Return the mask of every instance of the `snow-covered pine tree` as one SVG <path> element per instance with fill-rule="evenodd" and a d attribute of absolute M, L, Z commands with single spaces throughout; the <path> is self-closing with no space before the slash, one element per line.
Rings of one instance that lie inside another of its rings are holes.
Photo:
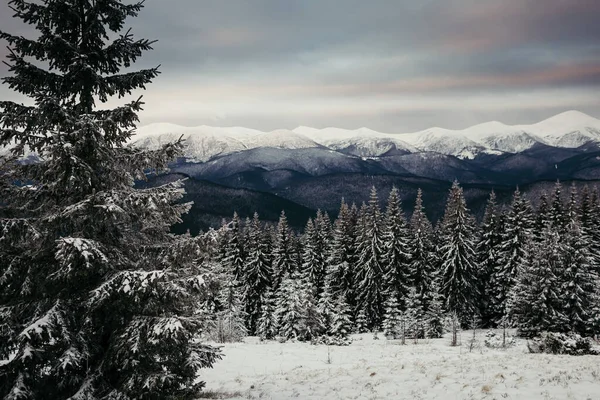
<path fill-rule="evenodd" d="M 510 298 L 508 305 L 509 314 L 516 324 L 519 334 L 526 337 L 535 336 L 544 331 L 561 331 L 566 324 L 568 320 L 563 311 L 561 291 L 561 276 L 564 260 L 563 256 L 564 250 L 559 235 L 549 224 L 542 232 L 540 242 L 536 243 L 530 238 L 526 241 L 524 253 L 527 255 L 521 259 L 517 281 L 510 293 Z"/>
<path fill-rule="evenodd" d="M 476 263 L 476 256 L 474 248 L 476 237 L 476 229 L 474 219 L 469 213 L 461 186 L 455 181 L 451 188 L 441 228 L 441 246 L 440 246 L 442 289 L 445 299 L 445 308 L 449 311 L 458 313 L 461 323 L 466 325 L 471 317 L 478 309 L 480 294 L 478 283 L 479 273 Z"/>
<path fill-rule="evenodd" d="M 500 248 L 498 269 L 492 273 L 491 280 L 491 291 L 492 295 L 490 307 L 490 313 L 491 317 L 495 322 L 499 322 L 507 312 L 507 302 L 508 294 L 516 282 L 519 267 L 528 255 L 526 243 L 534 237 L 534 232 L 533 213 L 529 201 L 525 199 L 517 188 L 514 193 L 510 209 L 506 217 L 504 231 Z"/>
<path fill-rule="evenodd" d="M 565 217 L 567 226 L 573 221 L 579 220 L 579 211 L 580 203 L 579 196 L 576 185 L 572 182 L 569 193 L 569 200 L 566 209 Z"/>
<path fill-rule="evenodd" d="M 429 305 L 425 313 L 425 334 L 427 338 L 441 338 L 444 333 L 444 324 L 446 317 L 443 308 L 443 298 L 440 292 L 439 285 L 434 281 L 431 293 L 432 293 Z"/>
<path fill-rule="evenodd" d="M 318 308 L 318 302 L 315 296 L 314 289 L 309 286 L 307 281 L 305 278 L 304 289 L 304 302 L 303 306 L 305 313 L 305 317 L 302 326 L 302 333 L 303 331 L 302 339 L 306 341 L 310 341 L 315 339 L 326 333 L 326 328 L 321 314 Z"/>
<path fill-rule="evenodd" d="M 433 239 L 433 229 L 431 224 L 425 213 L 422 197 L 422 190 L 418 189 L 414 210 L 410 221 L 411 245 L 411 263 L 410 267 L 411 271 L 413 286 L 417 289 L 417 293 L 426 311 L 433 295 L 432 290 L 432 284 L 437 279 L 436 268 L 438 261 L 436 260 L 435 247 Z"/>
<path fill-rule="evenodd" d="M 588 247 L 593 258 L 592 266 L 596 274 L 600 276 L 600 204 L 598 204 L 598 197 L 596 191 L 590 192 L 589 187 L 585 186 L 582 192 L 578 215 L 581 228 L 584 234 L 589 238 Z"/>
<path fill-rule="evenodd" d="M 404 319 L 403 312 L 398 301 L 398 294 L 391 291 L 384 304 L 384 311 L 382 327 L 384 335 L 389 339 L 395 339 L 401 336 L 401 330 L 407 328 L 402 326 Z"/>
<path fill-rule="evenodd" d="M 477 245 L 477 256 L 480 267 L 480 276 L 479 281 L 481 294 L 480 309 L 481 320 L 484 327 L 494 326 L 501 316 L 497 315 L 493 299 L 495 292 L 493 276 L 501 269 L 500 257 L 502 242 L 502 236 L 504 232 L 504 220 L 503 216 L 498 209 L 495 192 L 492 191 L 489 197 L 480 230 L 481 233 Z"/>
<path fill-rule="evenodd" d="M 330 336 L 340 339 L 347 340 L 352 330 L 352 315 L 350 307 L 343 296 L 339 295 L 334 299 L 333 306 L 333 313 L 331 317 L 329 328 L 327 332 Z"/>
<path fill-rule="evenodd" d="M 269 289 L 262 295 L 261 304 L 261 313 L 258 321 L 256 333 L 262 340 L 269 340 L 275 338 L 279 331 L 276 310 L 277 300 L 273 292 Z"/>
<path fill-rule="evenodd" d="M 223 266 L 227 264 L 226 260 L 228 257 L 228 248 L 229 238 L 230 234 L 229 223 L 224 217 L 221 222 L 221 225 L 217 233 L 217 255 L 216 260 Z"/>
<path fill-rule="evenodd" d="M 354 276 L 356 256 L 356 225 L 350 209 L 346 203 L 342 199 L 339 215 L 334 225 L 333 236 L 327 259 L 327 278 L 332 294 L 344 296 L 348 304 L 352 307 L 356 305 L 354 291 Z"/>
<path fill-rule="evenodd" d="M 406 327 L 408 336 L 413 339 L 416 343 L 419 338 L 424 338 L 426 329 L 426 316 L 419 296 L 415 288 L 410 288 L 410 290 L 406 300 L 406 321 L 407 327 Z"/>
<path fill-rule="evenodd" d="M 317 296 L 321 294 L 324 288 L 327 265 L 327 257 L 330 247 L 332 230 L 331 221 L 327 213 L 320 210 L 318 210 L 314 221 L 315 235 L 314 245 L 317 256 L 315 265 L 320 267 L 314 270 L 313 284 L 316 288 Z"/>
<path fill-rule="evenodd" d="M 238 216 L 237 212 L 234 212 L 233 218 L 227 226 L 228 232 L 224 262 L 224 266 L 230 270 L 235 281 L 241 284 L 245 281 L 244 272 L 246 262 L 246 258 L 244 242 L 245 236 L 242 229 L 240 217 Z"/>
<path fill-rule="evenodd" d="M 285 275 L 277 291 L 277 300 L 275 312 L 277 323 L 279 329 L 278 334 L 287 340 L 293 340 L 302 338 L 302 323 L 306 316 L 304 308 L 304 292 L 301 280 L 296 271 L 293 276 L 289 273 Z"/>
<path fill-rule="evenodd" d="M 317 308 L 324 330 L 325 334 L 334 339 L 325 341 L 329 344 L 349 344 L 347 340 L 352 328 L 352 315 L 350 306 L 347 303 L 343 293 L 334 293 L 331 288 L 330 281 L 331 274 L 329 274 L 326 281 L 324 289 L 319 299 Z"/>
<path fill-rule="evenodd" d="M 568 322 L 562 331 L 569 332 L 575 332 L 584 336 L 596 334 L 599 327 L 597 318 L 600 307 L 600 280 L 594 268 L 594 259 L 589 246 L 590 240 L 581 227 L 577 218 L 574 218 L 569 224 L 563 238 L 565 252 L 563 268 L 561 275 L 561 304 Z"/>
<path fill-rule="evenodd" d="M 246 262 L 244 270 L 244 280 L 242 283 L 244 294 L 244 300 L 246 315 L 247 316 L 246 325 L 250 334 L 254 335 L 256 332 L 258 321 L 261 315 L 261 311 L 263 295 L 271 286 L 272 275 L 271 262 L 269 255 L 269 250 L 262 231 L 259 216 L 256 212 L 248 226 L 248 237 L 246 255 Z"/>
<path fill-rule="evenodd" d="M 382 221 L 376 189 L 373 186 L 368 206 L 364 205 L 361 209 L 359 221 L 358 258 L 356 265 L 356 284 L 355 289 L 359 308 L 365 311 L 370 329 L 378 327 L 382 321 L 384 310 L 383 305 L 386 287 L 384 279 L 388 270 L 385 266 Z"/>
<path fill-rule="evenodd" d="M 565 207 L 562 197 L 562 184 L 558 180 L 555 185 L 549 212 L 549 218 L 550 222 L 556 231 L 563 234 L 566 229 L 567 223 L 567 219 Z"/>
<path fill-rule="evenodd" d="M 364 310 L 363 309 L 359 309 L 354 321 L 353 330 L 356 333 L 366 333 L 369 331 L 368 326 L 368 322 L 366 314 Z"/>
<path fill-rule="evenodd" d="M 221 343 L 236 342 L 240 341 L 246 336 L 248 332 L 245 324 L 246 316 L 242 299 L 241 286 L 236 282 L 231 280 L 221 286 L 221 291 L 219 294 L 219 302 L 221 306 L 220 310 L 215 315 L 215 317 L 208 325 L 207 333 L 211 340 Z"/>
<path fill-rule="evenodd" d="M 412 283 L 410 265 L 411 261 L 410 236 L 408 228 L 403 212 L 397 188 L 393 187 L 388 199 L 382 236 L 383 246 L 383 252 L 382 256 L 386 271 L 385 281 L 386 287 L 384 290 L 389 291 L 394 290 L 399 296 L 398 301 L 402 309 L 406 308 L 404 301 L 408 293 Z"/>
<path fill-rule="evenodd" d="M 129 31 L 121 35 L 127 18 L 137 16 L 143 2 L 123 2 L 116 0 L 51 0 L 40 2 L 9 0 L 14 16 L 33 26 L 40 35 L 34 40 L 0 31 L 0 38 L 10 43 L 9 74 L 2 82 L 31 99 L 31 106 L 4 100 L 0 104 L 0 146 L 13 145 L 13 155 L 22 156 L 26 147 L 39 155 L 40 162 L 27 165 L 12 164 L 2 171 L 11 181 L 28 184 L 7 186 L 0 205 L 4 210 L 0 230 L 0 358 L 11 359 L 0 366 L 0 397 L 10 399 L 178 398 L 192 398 L 204 384 L 196 382 L 200 368 L 211 366 L 219 355 L 216 349 L 197 343 L 194 337 L 202 321 L 191 315 L 194 293 L 202 291 L 202 281 L 192 264 L 170 265 L 178 239 L 168 231 L 191 205 L 175 203 L 184 196 L 180 181 L 154 188 L 134 189 L 134 179 L 146 179 L 145 171 L 160 171 L 181 151 L 181 144 L 171 144 L 151 153 L 124 146 L 132 136 L 142 104 L 140 99 L 113 109 L 100 109 L 95 105 L 117 94 L 120 98 L 146 86 L 158 73 L 157 68 L 120 73 L 121 68 L 129 68 L 146 51 L 151 49 L 152 41 L 135 39 Z"/>
<path fill-rule="evenodd" d="M 321 293 L 324 285 L 326 269 L 325 266 L 325 253 L 319 243 L 318 234 L 312 219 L 309 219 L 307 223 L 303 237 L 303 255 L 302 274 L 307 277 L 307 281 L 317 296 Z"/>
<path fill-rule="evenodd" d="M 286 275 L 290 275 L 298 270 L 298 262 L 299 262 L 296 251 L 295 244 L 296 246 L 294 235 L 290 228 L 284 211 L 282 211 L 277 227 L 276 235 L 273 250 L 273 272 L 274 276 L 273 285 L 276 290 Z"/>
<path fill-rule="evenodd" d="M 541 236 L 541 232 L 551 223 L 550 214 L 550 206 L 547 194 L 544 190 L 540 196 L 537 209 L 535 215 L 535 234 L 539 237 Z"/>
<path fill-rule="evenodd" d="M 328 279 L 325 284 L 325 287 L 319 298 L 317 306 L 319 313 L 320 313 L 322 322 L 326 332 L 329 332 L 331 325 L 332 320 L 335 313 L 334 299 L 334 295 L 328 281 Z"/>
<path fill-rule="evenodd" d="M 313 339 L 323 333 L 324 327 L 316 306 L 315 301 L 305 279 L 304 280 L 297 271 L 291 274 L 287 274 L 282 281 L 277 293 L 277 304 L 275 313 L 279 330 L 279 335 L 287 340 L 297 340 L 304 341 Z"/>

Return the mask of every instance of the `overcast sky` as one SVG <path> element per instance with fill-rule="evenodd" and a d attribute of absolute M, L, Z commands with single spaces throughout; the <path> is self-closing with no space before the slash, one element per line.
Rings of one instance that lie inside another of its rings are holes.
<path fill-rule="evenodd" d="M 407 132 L 434 126 L 461 128 L 493 119 L 508 123 L 531 123 L 573 108 L 600 118 L 600 0 L 185 0 L 147 0 L 145 9 L 130 23 L 136 35 L 160 40 L 138 65 L 144 67 L 161 64 L 162 73 L 144 94 L 146 109 L 141 115 L 142 124 L 161 121 L 188 125 L 245 126 L 265 130 L 300 126 L 358 128 L 364 126 L 387 132 Z M 12 19 L 5 0 L 0 2 L 0 29 L 30 35 L 18 21 Z M 0 99 L 20 99 L 3 84 L 0 88 Z M 0 76 L 6 76 L 7 68 L 1 65 Z"/>

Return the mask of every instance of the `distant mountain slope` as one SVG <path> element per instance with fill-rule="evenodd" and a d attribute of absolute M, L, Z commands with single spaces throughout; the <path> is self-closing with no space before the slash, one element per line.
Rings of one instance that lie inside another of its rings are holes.
<path fill-rule="evenodd" d="M 303 228 L 309 218 L 314 216 L 316 211 L 286 199 L 270 193 L 259 192 L 245 189 L 239 189 L 227 187 L 209 182 L 190 178 L 183 174 L 173 173 L 156 177 L 151 177 L 148 183 L 139 184 L 153 186 L 187 178 L 184 184 L 186 192 L 183 202 L 193 201 L 194 205 L 189 213 L 182 216 L 183 222 L 174 226 L 174 232 L 183 233 L 189 229 L 192 234 L 197 234 L 199 230 L 206 230 L 211 227 L 219 227 L 223 218 L 230 219 L 235 211 L 239 214 L 241 218 L 251 217 L 255 212 L 259 213 L 261 220 L 275 223 L 279 218 L 281 211 L 285 211 L 291 225 L 298 229 Z"/>
<path fill-rule="evenodd" d="M 462 183 L 469 206 L 476 215 L 481 216 L 490 190 L 495 190 L 501 203 L 508 204 L 517 184 L 524 192 L 530 190 L 532 201 L 543 191 L 551 191 L 556 180 L 594 185 L 600 183 L 600 121 L 579 112 L 570 111 L 532 125 L 509 126 L 498 122 L 490 122 L 462 130 L 435 128 L 409 134 L 380 133 L 366 128 L 351 130 L 332 128 L 319 129 L 304 127 L 266 132 L 242 128 L 181 127 L 161 124 L 142 128 L 132 143 L 143 148 L 155 148 L 182 135 L 185 139 L 185 157 L 172 165 L 172 172 L 194 177 L 186 183 L 189 198 L 198 202 L 180 229 L 217 226 L 223 217 L 228 217 L 236 210 L 245 217 L 256 209 L 265 219 L 275 221 L 282 209 L 289 210 L 291 222 L 300 228 L 318 207 L 335 215 L 342 197 L 349 203 L 366 201 L 372 185 L 379 189 L 382 205 L 392 186 L 398 186 L 406 211 L 410 212 L 418 188 L 423 188 L 428 215 L 435 221 L 442 217 L 448 189 L 454 179 Z"/>
<path fill-rule="evenodd" d="M 421 152 L 435 152 L 464 159 L 471 159 L 481 154 L 519 153 L 532 148 L 539 144 L 559 148 L 576 148 L 591 142 L 600 143 L 600 120 L 577 111 L 568 111 L 535 124 L 527 125 L 507 125 L 496 121 L 480 124 L 461 130 L 451 130 L 436 127 L 413 133 L 382 133 L 366 128 L 354 130 L 335 128 L 318 129 L 307 127 L 299 127 L 293 130 L 280 130 L 265 132 L 239 127 L 220 128 L 204 126 L 191 128 L 168 124 L 154 124 L 139 128 L 132 141 L 138 147 L 154 148 L 167 141 L 171 141 L 183 135 L 186 140 L 186 157 L 197 162 L 204 162 L 213 158 L 245 150 L 259 148 L 299 149 L 324 147 L 343 153 L 367 158 Z"/>

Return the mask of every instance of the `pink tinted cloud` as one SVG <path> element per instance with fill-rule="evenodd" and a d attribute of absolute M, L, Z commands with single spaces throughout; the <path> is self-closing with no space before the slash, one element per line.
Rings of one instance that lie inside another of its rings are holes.
<path fill-rule="evenodd" d="M 466 52 L 474 52 L 482 50 L 492 50 L 499 47 L 519 45 L 535 42 L 544 42 L 556 39 L 560 39 L 569 34 L 569 24 L 565 25 L 565 19 L 584 21 L 591 16 L 596 16 L 600 19 L 600 0 L 505 0 L 501 1 L 479 1 L 470 3 L 468 7 L 450 7 L 446 9 L 447 26 L 442 23 L 442 34 L 436 37 L 440 42 L 430 44 L 444 50 Z"/>

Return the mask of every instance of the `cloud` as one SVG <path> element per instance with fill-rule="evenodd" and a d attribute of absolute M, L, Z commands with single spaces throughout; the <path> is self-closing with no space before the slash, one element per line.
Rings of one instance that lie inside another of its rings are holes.
<path fill-rule="evenodd" d="M 411 126 L 457 124 L 475 119 L 474 115 L 493 119 L 516 118 L 516 107 L 543 114 L 560 107 L 585 109 L 595 115 L 593 93 L 600 85 L 600 2 L 591 0 L 420 0 L 293 0 L 163 1 L 147 1 L 139 17 L 130 21 L 135 35 L 159 40 L 137 65 L 141 68 L 161 64 L 162 73 L 147 93 L 148 109 L 142 115 L 142 121 L 203 121 L 256 123 L 258 129 L 284 123 L 339 125 L 351 120 L 360 125 L 378 124 L 380 129 L 398 125 L 398 115 L 413 112 Z M 32 33 L 11 18 L 5 4 L 0 4 L 0 27 L 22 34 Z M 546 100 L 539 93 L 560 93 L 561 99 Z M 0 87 L 0 99 L 9 97 L 7 87 Z M 522 94 L 532 93 L 532 97 L 516 97 Z M 0 66 L 0 77 L 7 71 Z M 466 106 L 475 110 L 468 114 Z"/>

